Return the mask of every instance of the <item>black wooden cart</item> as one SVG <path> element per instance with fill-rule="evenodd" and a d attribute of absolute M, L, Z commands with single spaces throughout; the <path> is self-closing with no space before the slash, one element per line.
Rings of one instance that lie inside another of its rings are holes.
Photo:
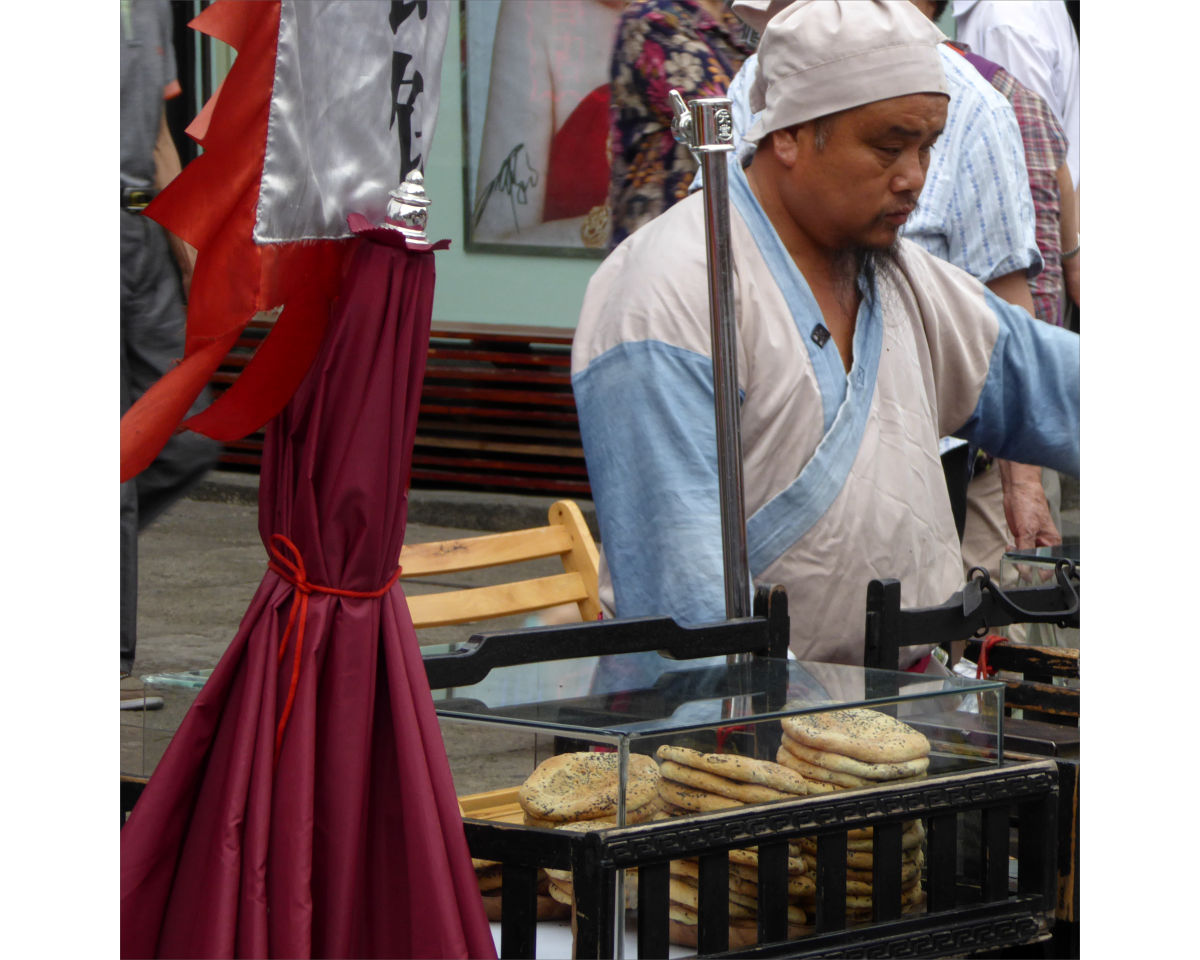
<path fill-rule="evenodd" d="M 536 877 L 539 866 L 573 871 L 576 957 L 615 957 L 618 873 L 637 867 L 637 948 L 640 957 L 668 956 L 668 873 L 670 860 L 697 857 L 700 862 L 698 952 L 701 956 L 729 955 L 728 854 L 733 849 L 756 845 L 759 852 L 758 944 L 735 955 L 772 957 L 865 956 L 951 956 L 1033 943 L 1050 937 L 1056 898 L 1055 858 L 1058 804 L 1058 770 L 1051 760 L 1035 759 L 992 765 L 908 783 L 852 790 L 633 826 L 577 833 L 473 819 L 463 821 L 473 856 L 503 863 L 501 957 L 533 957 L 536 943 Z M 492 634 L 474 638 L 470 649 L 426 659 L 432 688 L 461 687 L 476 682 L 493 666 L 633 651 L 664 650 L 679 659 L 748 652 L 777 664 L 788 640 L 786 597 L 780 589 L 757 592 L 754 617 L 687 629 L 665 619 L 613 621 Z M 817 899 L 813 933 L 789 941 L 786 910 L 788 842 L 813 837 L 817 845 Z M 875 896 L 872 923 L 848 927 L 845 909 L 847 832 L 873 826 Z M 901 836 L 905 820 L 921 819 L 927 832 L 924 912 L 902 914 L 900 882 Z"/>

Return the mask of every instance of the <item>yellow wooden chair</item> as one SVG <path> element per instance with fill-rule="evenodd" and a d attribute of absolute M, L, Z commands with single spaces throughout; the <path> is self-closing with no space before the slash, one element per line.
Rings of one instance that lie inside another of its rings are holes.
<path fill-rule="evenodd" d="M 509 565 L 557 555 L 562 559 L 564 573 L 513 580 L 494 585 L 407 596 L 408 606 L 415 628 L 452 625 L 544 610 L 568 604 L 577 605 L 581 621 L 597 620 L 601 611 L 598 595 L 598 549 L 576 502 L 561 499 L 551 506 L 547 526 L 452 540 L 405 545 L 400 556 L 401 580 Z"/>

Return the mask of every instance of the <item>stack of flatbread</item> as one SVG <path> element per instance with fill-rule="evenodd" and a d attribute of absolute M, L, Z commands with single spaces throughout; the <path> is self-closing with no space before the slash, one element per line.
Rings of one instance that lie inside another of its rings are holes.
<path fill-rule="evenodd" d="M 619 794 L 618 754 L 614 752 L 575 752 L 553 756 L 539 765 L 519 789 L 517 799 L 523 811 L 525 825 L 555 828 L 574 821 L 592 821 L 596 828 L 616 825 Z M 659 772 L 653 758 L 639 754 L 630 754 L 628 762 L 625 795 L 625 825 L 648 822 L 661 808 L 658 793 Z"/>
<path fill-rule="evenodd" d="M 783 736 L 776 760 L 804 778 L 811 793 L 822 793 L 923 778 L 928 770 L 930 745 L 925 735 L 887 714 L 864 708 L 855 708 L 784 718 Z M 847 920 L 853 922 L 870 920 L 872 903 L 873 832 L 872 828 L 849 830 L 847 841 Z M 924 832 L 919 821 L 907 821 L 902 838 L 901 884 L 903 909 L 912 910 L 924 902 L 921 880 Z M 801 839 L 801 855 L 810 871 L 815 873 L 816 841 L 810 837 Z M 816 902 L 811 894 L 801 901 L 812 913 Z"/>
<path fill-rule="evenodd" d="M 488 919 L 499 923 L 501 916 L 502 864 L 494 861 L 473 858 L 472 861 Z M 550 895 L 550 880 L 545 870 L 539 869 L 537 879 L 537 920 L 564 918 L 570 915 L 569 908 Z"/>
<path fill-rule="evenodd" d="M 730 754 L 712 754 L 665 744 L 658 749 L 660 779 L 659 790 L 667 814 L 676 816 L 803 796 L 808 792 L 804 778 L 778 763 Z M 729 859 L 730 948 L 745 947 L 757 942 L 757 883 L 758 857 L 756 848 L 730 850 Z M 699 863 L 697 858 L 673 861 L 670 866 L 670 941 L 689 947 L 697 947 L 697 923 Z M 808 919 L 799 899 L 815 889 L 796 844 L 790 846 L 788 866 L 789 880 L 788 914 L 791 936 L 802 936 Z"/>
<path fill-rule="evenodd" d="M 747 947 L 757 943 L 758 869 L 757 847 L 729 851 L 729 945 L 731 949 Z M 699 864 L 697 859 L 673 861 L 670 866 L 669 901 L 669 938 L 671 942 L 688 947 L 698 947 Z M 788 872 L 788 937 L 793 938 L 812 932 L 808 922 L 809 914 L 802 905 L 803 899 L 816 891 L 810 870 L 800 855 L 798 845 L 789 845 Z"/>
<path fill-rule="evenodd" d="M 526 825 L 583 831 L 617 826 L 619 787 L 618 754 L 610 752 L 579 752 L 562 754 L 550 758 L 538 766 L 517 792 Z M 658 793 L 659 772 L 652 757 L 631 753 L 628 762 L 625 795 L 625 825 L 641 823 L 663 816 Z M 546 869 L 548 895 L 560 904 L 571 905 L 574 901 L 571 871 Z M 626 903 L 636 905 L 636 870 L 627 870 L 625 879 Z"/>
<path fill-rule="evenodd" d="M 778 763 L 730 754 L 710 754 L 679 746 L 663 745 L 658 748 L 659 774 L 658 792 L 666 812 L 675 815 L 685 815 L 807 795 L 809 791 L 806 779 Z"/>
<path fill-rule="evenodd" d="M 552 868 L 545 868 L 548 881 L 547 894 L 561 905 L 569 907 L 574 905 L 573 878 L 571 871 Z M 636 868 L 631 868 L 624 871 L 624 892 L 625 904 L 628 909 L 637 909 L 638 876 Z M 594 821 L 575 821 L 561 825 L 560 829 L 578 831 L 586 831 L 599 828 L 605 825 L 613 827 L 614 823 L 600 824 Z"/>
<path fill-rule="evenodd" d="M 873 884 L 873 831 L 869 828 L 850 831 L 847 841 L 846 888 L 846 919 L 850 923 L 871 921 Z M 901 875 L 901 903 L 903 912 L 910 912 L 924 903 L 925 898 L 921 883 L 921 874 L 924 863 L 923 842 L 926 835 L 920 821 L 908 821 L 902 836 Z M 816 840 L 806 837 L 801 840 L 801 858 L 812 876 L 816 873 Z M 816 915 L 815 892 L 801 897 L 800 902 L 812 916 Z"/>

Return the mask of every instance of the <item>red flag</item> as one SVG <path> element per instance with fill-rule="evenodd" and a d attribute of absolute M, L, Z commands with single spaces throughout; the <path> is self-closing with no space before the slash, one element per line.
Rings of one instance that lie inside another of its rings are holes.
<path fill-rule="evenodd" d="M 398 186 L 405 173 L 422 162 L 432 138 L 449 9 L 444 4 L 369 2 L 260 3 L 219 0 L 193 20 L 191 26 L 229 44 L 239 53 L 226 80 L 188 130 L 204 149 L 148 208 L 147 213 L 198 250 L 190 297 L 184 355 L 177 367 L 145 393 L 121 420 L 121 480 L 127 480 L 149 465 L 179 425 L 225 442 L 253 433 L 282 408 L 297 387 L 320 345 L 350 235 L 344 219 L 353 210 L 381 220 L 388 188 Z M 283 306 L 273 329 L 236 382 L 209 407 L 184 421 L 187 411 L 255 313 Z"/>

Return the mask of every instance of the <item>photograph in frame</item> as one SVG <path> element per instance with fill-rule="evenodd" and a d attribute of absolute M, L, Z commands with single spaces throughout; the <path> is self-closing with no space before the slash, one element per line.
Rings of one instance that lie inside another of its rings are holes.
<path fill-rule="evenodd" d="M 461 0 L 462 27 L 465 245 L 468 251 L 603 257 L 609 238 L 607 203 L 609 183 L 608 139 L 610 74 L 613 43 L 624 2 L 614 0 Z"/>

